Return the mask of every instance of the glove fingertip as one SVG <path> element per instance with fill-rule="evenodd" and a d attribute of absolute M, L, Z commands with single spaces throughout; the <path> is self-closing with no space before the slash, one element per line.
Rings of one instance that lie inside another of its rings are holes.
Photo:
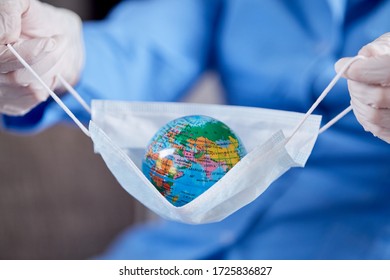
<path fill-rule="evenodd" d="M 34 89 L 34 95 L 37 101 L 42 102 L 46 101 L 48 99 L 49 95 L 46 90 L 42 87 L 40 86 L 36 86 L 38 87 L 33 87 Z"/>
<path fill-rule="evenodd" d="M 339 73 L 344 66 L 352 59 L 348 57 L 344 57 L 346 58 L 342 58 L 337 61 L 334 66 L 336 72 Z"/>

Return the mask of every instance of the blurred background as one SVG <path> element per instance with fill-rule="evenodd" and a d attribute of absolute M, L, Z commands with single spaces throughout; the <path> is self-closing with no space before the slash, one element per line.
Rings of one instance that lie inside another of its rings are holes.
<path fill-rule="evenodd" d="M 154 217 L 146 209 L 123 190 L 108 170 L 99 155 L 94 155 L 92 142 L 77 127 L 59 125 L 36 135 L 18 135 L 0 132 L 0 259 L 86 259 L 102 252 L 118 233 L 128 227 Z M 103 18 L 118 1 L 98 0 L 46 0 L 51 4 L 71 9 L 79 14 L 83 20 L 98 20 Z M 189 94 L 185 101 L 190 102 L 223 103 L 215 74 L 206 74 L 199 84 Z"/>

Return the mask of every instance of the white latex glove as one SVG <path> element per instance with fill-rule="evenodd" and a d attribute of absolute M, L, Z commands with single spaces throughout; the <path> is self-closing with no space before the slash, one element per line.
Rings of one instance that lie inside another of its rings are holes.
<path fill-rule="evenodd" d="M 46 100 L 49 95 L 30 73 L 23 67 L 4 44 L 11 43 L 16 50 L 32 67 L 52 90 L 63 91 L 55 77 L 59 73 L 70 83 L 74 85 L 77 81 L 84 61 L 84 50 L 81 33 L 81 19 L 74 13 L 68 10 L 54 7 L 36 0 L 0 0 L 0 113 L 11 115 L 23 115 L 29 111 L 41 102 Z"/>
<path fill-rule="evenodd" d="M 344 77 L 348 79 L 348 87 L 351 97 L 351 102 L 354 113 L 360 123 L 366 131 L 369 131 L 375 135 L 390 144 L 390 33 L 386 33 L 374 41 L 363 47 L 358 54 L 364 56 L 365 58 L 355 61 L 344 74 Z M 348 62 L 351 58 L 342 58 L 334 65 L 337 72 L 342 68 L 344 64 Z"/>

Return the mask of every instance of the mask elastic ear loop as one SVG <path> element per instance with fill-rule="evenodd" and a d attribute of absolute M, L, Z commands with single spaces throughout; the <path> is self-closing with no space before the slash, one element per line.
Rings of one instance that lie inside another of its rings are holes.
<path fill-rule="evenodd" d="M 346 63 L 343 67 L 335 76 L 332 80 L 320 95 L 311 107 L 306 113 L 303 118 L 293 131 L 289 138 L 288 137 L 287 142 L 295 135 L 302 126 L 307 119 L 313 112 L 327 95 L 330 91 L 335 85 L 345 72 L 350 66 L 350 65 L 356 61 L 365 58 L 362 56 L 355 56 L 355 57 L 351 59 L 348 63 Z M 350 106 L 344 110 L 334 118 L 325 125 L 319 130 L 319 134 L 323 132 L 330 127 L 352 110 L 352 106 Z"/>
<path fill-rule="evenodd" d="M 65 88 L 79 103 L 90 115 L 91 113 L 91 109 L 90 107 L 80 95 L 62 76 L 63 75 L 57 74 L 56 77 L 62 84 Z"/>
<path fill-rule="evenodd" d="M 10 44 L 7 44 L 8 49 L 11 51 L 24 67 L 33 75 L 49 94 L 53 99 L 65 112 L 76 124 L 88 137 L 90 137 L 90 133 L 88 129 L 83 125 L 71 111 L 62 101 L 45 83 L 39 76 L 31 67 L 17 52 Z M 82 103 L 85 103 L 86 107 L 88 108 L 87 111 L 90 112 L 90 110 L 88 106 L 85 102 L 75 90 L 60 76 L 58 74 L 57 76 L 62 84 L 63 83 L 66 88 L 70 91 L 73 96 L 77 96 L 79 97 L 75 97 L 78 101 L 82 100 L 81 104 Z M 67 87 L 72 88 L 71 92 Z"/>
<path fill-rule="evenodd" d="M 332 119 L 322 127 L 320 129 L 318 134 L 320 134 L 327 130 L 327 129 L 333 125 L 339 120 L 352 110 L 352 106 L 351 105 L 345 109 L 335 117 Z"/>

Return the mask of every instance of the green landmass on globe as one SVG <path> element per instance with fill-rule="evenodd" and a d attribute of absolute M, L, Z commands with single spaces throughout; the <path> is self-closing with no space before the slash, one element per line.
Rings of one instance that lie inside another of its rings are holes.
<path fill-rule="evenodd" d="M 152 138 L 147 146 L 144 158 L 142 164 L 142 170 L 144 174 L 158 190 L 169 202 L 178 207 L 186 204 L 191 201 L 204 192 L 220 179 L 237 163 L 245 156 L 246 151 L 241 141 L 238 137 L 227 125 L 220 121 L 210 117 L 201 115 L 193 115 L 179 118 L 171 121 L 162 127 Z"/>

